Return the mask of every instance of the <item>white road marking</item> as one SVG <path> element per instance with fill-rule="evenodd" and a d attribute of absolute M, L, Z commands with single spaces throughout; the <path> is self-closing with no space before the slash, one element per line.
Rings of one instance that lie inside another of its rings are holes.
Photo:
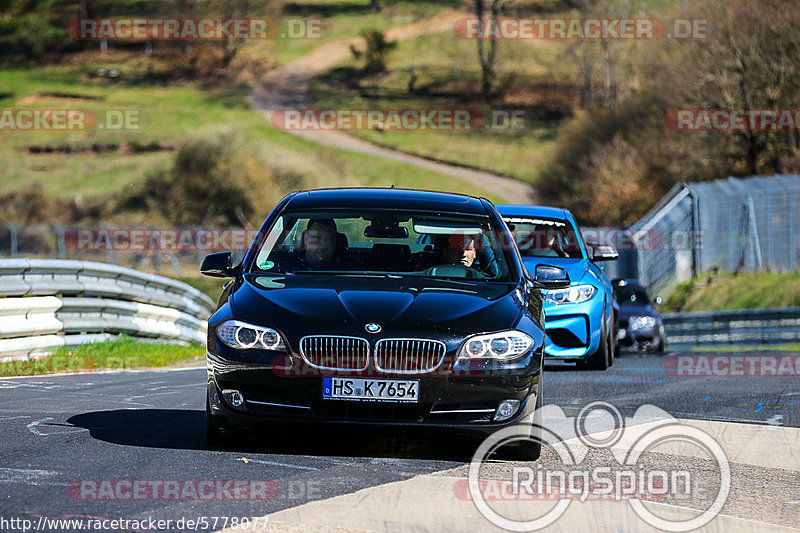
<path fill-rule="evenodd" d="M 37 469 L 7 468 L 0 468 L 0 483 L 22 483 L 28 485 L 67 485 L 63 483 L 46 482 L 47 479 L 59 474 L 60 472 Z"/>
<path fill-rule="evenodd" d="M 46 422 L 54 419 L 51 417 L 47 417 L 30 423 L 26 426 L 33 434 L 41 436 L 60 435 L 89 431 L 87 428 L 72 427 L 72 426 L 66 428 L 57 426 L 51 431 L 45 431 L 40 425 L 45 422 Z"/>
<path fill-rule="evenodd" d="M 776 414 L 767 421 L 768 424 L 775 425 L 779 425 L 777 426 L 783 425 L 782 421 L 784 417 L 783 416 L 782 414 Z"/>
<path fill-rule="evenodd" d="M 264 464 L 268 465 L 277 466 L 287 467 L 305 470 L 310 470 L 317 471 L 321 469 L 314 467 L 278 462 L 247 458 L 247 462 L 250 463 Z M 242 462 L 242 458 L 238 458 L 236 462 Z"/>
<path fill-rule="evenodd" d="M 800 531 L 800 528 L 791 526 L 782 525 L 740 517 L 723 513 L 717 513 L 717 516 L 721 516 L 737 520 L 763 525 L 774 527 L 787 529 L 796 531 Z M 643 501 L 642 503 L 646 505 L 650 504 L 684 510 L 699 512 L 703 512 L 703 510 L 661 502 L 649 501 Z"/>

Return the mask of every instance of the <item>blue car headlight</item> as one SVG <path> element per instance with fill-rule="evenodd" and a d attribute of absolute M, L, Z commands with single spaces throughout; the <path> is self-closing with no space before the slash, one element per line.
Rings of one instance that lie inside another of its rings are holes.
<path fill-rule="evenodd" d="M 235 349 L 261 349 L 275 351 L 286 351 L 285 345 L 279 333 L 273 329 L 249 324 L 235 320 L 228 320 L 217 326 L 216 333 L 219 339 L 226 345 Z"/>
<path fill-rule="evenodd" d="M 528 335 L 518 330 L 508 330 L 502 332 L 478 335 L 469 338 L 462 344 L 457 356 L 462 359 L 487 358 L 495 359 L 504 362 L 511 361 L 528 352 L 533 344 L 533 339 Z"/>
<path fill-rule="evenodd" d="M 592 297 L 596 290 L 594 286 L 590 285 L 574 285 L 567 288 L 547 291 L 544 297 L 544 301 L 549 301 L 557 304 L 572 303 L 580 303 L 588 300 Z"/>
<path fill-rule="evenodd" d="M 637 330 L 651 329 L 656 325 L 656 321 L 654 317 L 650 316 L 637 316 L 631 318 L 630 322 L 632 330 L 636 331 Z"/>

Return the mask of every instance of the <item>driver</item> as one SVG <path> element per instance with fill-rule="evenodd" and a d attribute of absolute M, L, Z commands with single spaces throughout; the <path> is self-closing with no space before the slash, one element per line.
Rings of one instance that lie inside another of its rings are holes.
<path fill-rule="evenodd" d="M 334 220 L 329 218 L 322 218 L 318 219 L 309 219 L 306 229 L 301 236 L 301 241 L 295 257 L 297 263 L 292 270 L 308 269 L 313 270 L 326 270 L 338 264 L 339 260 L 336 253 L 339 236 L 336 225 Z"/>
<path fill-rule="evenodd" d="M 461 264 L 467 267 L 472 267 L 477 257 L 477 251 L 475 238 L 470 236 L 464 235 L 452 234 L 448 240 L 448 244 L 443 251 L 443 259 L 445 263 L 452 264 Z"/>

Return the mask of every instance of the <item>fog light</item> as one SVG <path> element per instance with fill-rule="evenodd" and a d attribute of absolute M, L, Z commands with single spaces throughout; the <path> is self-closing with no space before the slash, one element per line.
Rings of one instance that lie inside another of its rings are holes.
<path fill-rule="evenodd" d="M 516 414 L 520 406 L 520 400 L 513 399 L 509 399 L 501 402 L 498 407 L 495 413 L 494 417 L 494 421 L 501 421 L 506 420 L 510 418 Z"/>
<path fill-rule="evenodd" d="M 245 408 L 245 400 L 243 395 L 239 391 L 233 390 L 225 390 L 221 392 L 228 404 L 237 409 L 244 410 Z"/>

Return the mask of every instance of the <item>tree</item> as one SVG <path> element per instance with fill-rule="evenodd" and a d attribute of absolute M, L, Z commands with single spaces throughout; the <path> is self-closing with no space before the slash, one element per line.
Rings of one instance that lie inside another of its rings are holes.
<path fill-rule="evenodd" d="M 368 74 L 377 74 L 385 71 L 388 54 L 397 47 L 396 41 L 388 41 L 382 31 L 378 30 L 363 30 L 360 34 L 365 42 L 365 49 L 362 51 L 351 45 L 351 52 L 356 59 L 365 59 L 364 73 Z"/>
<path fill-rule="evenodd" d="M 648 90 L 668 94 L 668 103 L 672 108 L 685 109 L 771 110 L 796 108 L 800 85 L 800 14 L 781 0 L 766 0 L 755 3 L 745 0 L 709 0 L 688 9 L 686 18 L 709 21 L 708 38 L 672 43 L 669 61 L 647 74 Z M 705 152 L 713 152 L 729 161 L 730 174 L 749 175 L 783 172 L 784 158 L 798 146 L 798 132 L 744 130 L 731 132 L 714 131 L 706 133 L 692 132 Z"/>
<path fill-rule="evenodd" d="M 498 81 L 497 66 L 499 39 L 491 37 L 493 29 L 497 27 L 497 21 L 503 10 L 510 2 L 506 0 L 474 0 L 474 12 L 478 21 L 478 36 L 477 41 L 478 55 L 482 77 L 481 92 L 484 98 L 490 103 L 498 98 Z"/>

